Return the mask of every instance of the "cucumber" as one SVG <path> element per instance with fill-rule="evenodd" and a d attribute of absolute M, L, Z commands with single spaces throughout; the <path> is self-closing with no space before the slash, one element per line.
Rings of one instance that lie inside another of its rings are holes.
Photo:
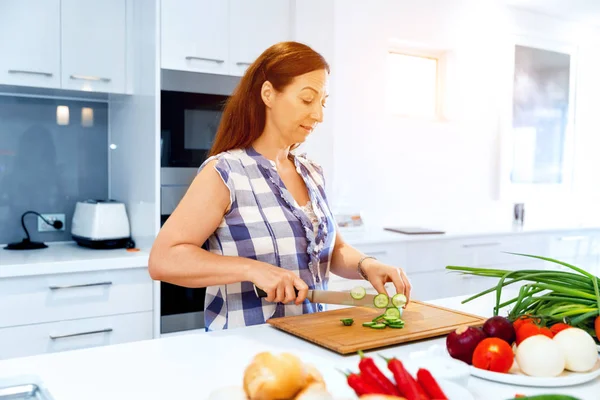
<path fill-rule="evenodd" d="M 356 300 L 359 300 L 365 297 L 366 293 L 365 287 L 357 286 L 350 290 L 351 297 Z"/>
<path fill-rule="evenodd" d="M 395 307 L 399 308 L 404 306 L 407 302 L 407 299 L 405 295 L 404 294 L 396 293 L 392 298 L 392 303 Z"/>
<path fill-rule="evenodd" d="M 400 329 L 404 328 L 404 324 L 388 324 L 388 327 L 395 329 Z"/>
<path fill-rule="evenodd" d="M 384 314 L 384 318 L 387 317 L 398 319 L 400 318 L 401 314 L 400 310 L 397 308 L 393 307 L 389 307 Z"/>
<path fill-rule="evenodd" d="M 342 322 L 344 326 L 351 326 L 353 324 L 354 320 L 351 318 L 343 318 L 345 319 L 341 319 L 341 323 Z"/>
<path fill-rule="evenodd" d="M 389 302 L 389 298 L 386 294 L 380 293 L 374 297 L 373 302 L 376 308 L 385 308 L 388 306 Z"/>
<path fill-rule="evenodd" d="M 386 328 L 386 325 L 382 323 L 377 323 L 370 326 L 373 329 L 382 329 Z"/>
<path fill-rule="evenodd" d="M 373 322 L 365 322 L 361 325 L 364 327 L 371 327 L 377 323 Z"/>

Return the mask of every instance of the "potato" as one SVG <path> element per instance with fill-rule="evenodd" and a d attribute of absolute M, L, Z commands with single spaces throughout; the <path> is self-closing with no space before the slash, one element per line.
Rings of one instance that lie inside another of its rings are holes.
<path fill-rule="evenodd" d="M 314 382 L 307 385 L 295 398 L 295 400 L 333 400 L 332 395 L 327 391 L 324 383 L 320 382 Z"/>

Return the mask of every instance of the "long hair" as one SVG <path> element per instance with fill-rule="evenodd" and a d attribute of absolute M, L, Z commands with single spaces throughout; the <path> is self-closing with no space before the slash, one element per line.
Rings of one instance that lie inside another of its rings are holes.
<path fill-rule="evenodd" d="M 248 68 L 225 105 L 221 120 L 209 156 L 215 155 L 228 150 L 249 147 L 263 132 L 266 121 L 266 107 L 261 97 L 261 89 L 264 82 L 269 81 L 277 91 L 281 92 L 297 76 L 317 70 L 324 69 L 329 73 L 330 68 L 324 57 L 308 46 L 297 42 L 289 41 L 275 44 L 264 51 Z"/>

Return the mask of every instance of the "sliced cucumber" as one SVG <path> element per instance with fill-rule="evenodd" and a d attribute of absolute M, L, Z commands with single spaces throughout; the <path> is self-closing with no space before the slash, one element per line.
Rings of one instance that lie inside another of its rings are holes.
<path fill-rule="evenodd" d="M 372 320 L 372 322 L 376 322 L 383 318 L 385 316 L 385 312 L 384 314 L 379 315 Z"/>
<path fill-rule="evenodd" d="M 351 318 L 343 318 L 345 319 L 341 319 L 341 323 L 342 322 L 344 326 L 351 326 L 353 324 L 354 320 Z"/>
<path fill-rule="evenodd" d="M 402 320 L 399 319 L 399 318 L 384 316 L 384 320 L 389 323 L 397 323 Z"/>
<path fill-rule="evenodd" d="M 381 323 L 377 323 L 370 326 L 373 329 L 383 329 L 387 326 L 385 324 Z"/>
<path fill-rule="evenodd" d="M 407 299 L 405 295 L 404 294 L 396 293 L 392 298 L 392 303 L 395 307 L 399 308 L 404 306 L 407 302 Z"/>
<path fill-rule="evenodd" d="M 366 293 L 365 287 L 357 286 L 350 290 L 351 297 L 356 300 L 359 300 L 365 297 Z"/>
<path fill-rule="evenodd" d="M 374 297 L 373 302 L 376 308 L 385 308 L 388 306 L 389 302 L 389 298 L 386 294 L 380 293 Z"/>
<path fill-rule="evenodd" d="M 399 309 L 395 307 L 388 307 L 384 315 L 386 317 L 388 317 L 398 319 L 401 317 L 401 313 Z"/>
<path fill-rule="evenodd" d="M 371 327 L 377 323 L 373 322 L 365 322 L 361 325 L 364 327 Z"/>
<path fill-rule="evenodd" d="M 395 329 L 400 329 L 404 328 L 404 324 L 390 324 L 392 323 L 388 324 L 389 327 Z"/>

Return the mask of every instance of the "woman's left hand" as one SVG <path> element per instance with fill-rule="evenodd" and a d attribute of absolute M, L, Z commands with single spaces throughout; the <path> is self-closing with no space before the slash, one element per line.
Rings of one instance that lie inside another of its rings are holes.
<path fill-rule="evenodd" d="M 397 293 L 401 293 L 405 295 L 407 299 L 407 304 L 410 299 L 411 285 L 409 280 L 402 268 L 390 266 L 373 259 L 367 259 L 362 263 L 361 267 L 369 281 L 378 293 L 383 293 L 387 294 L 384 285 L 389 282 L 393 282 Z"/>

